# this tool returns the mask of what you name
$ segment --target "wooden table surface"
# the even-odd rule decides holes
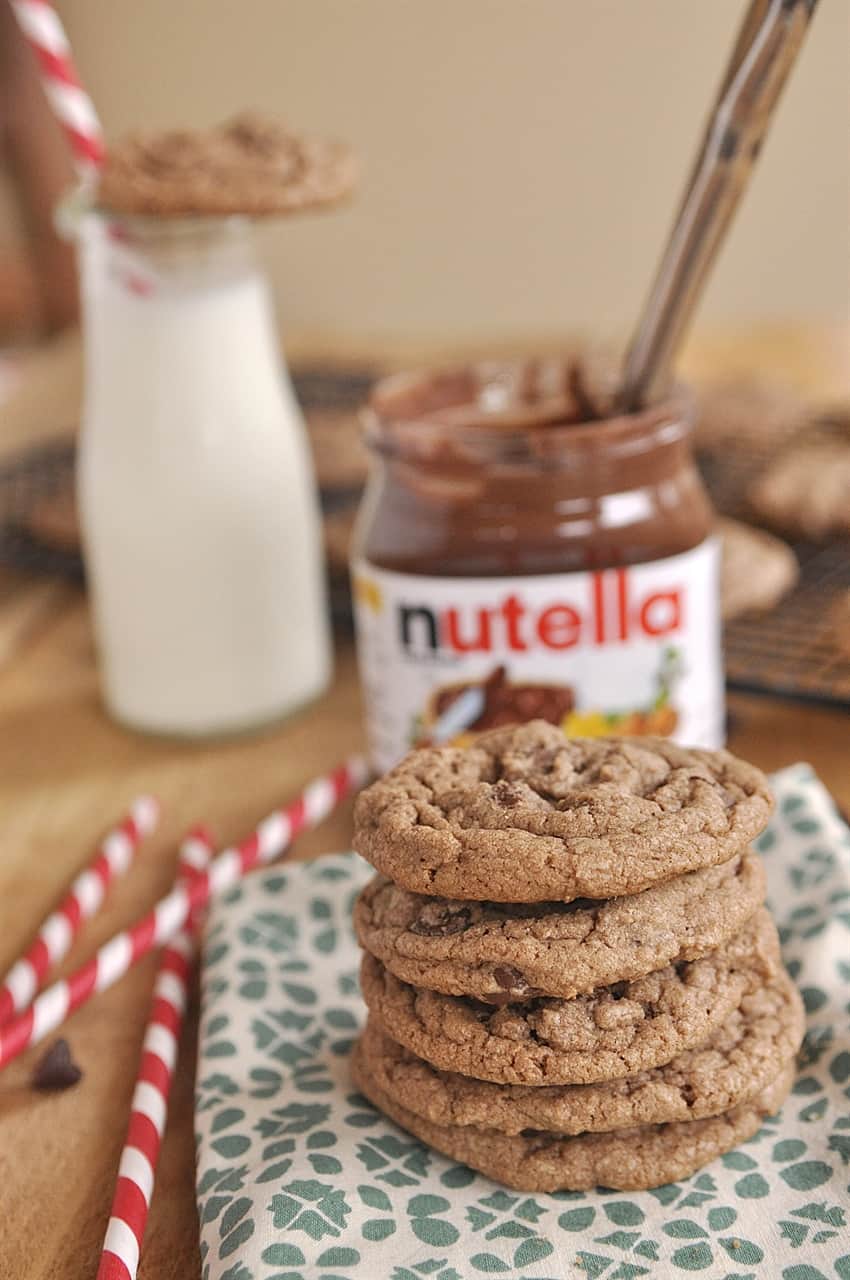
[[[176,841],[189,825],[203,816],[223,843],[240,836],[306,781],[361,745],[359,694],[350,639],[339,638],[334,688],[319,703],[280,727],[258,736],[220,743],[191,745],[130,734],[109,721],[100,707],[87,608],[82,594],[60,585],[31,582],[8,575],[0,585],[0,969],[13,961],[76,871],[90,858],[97,839],[140,791],[154,791],[164,803],[163,823],[69,957],[76,965],[100,942],[151,905],[173,881]],[[27,1084],[38,1049],[17,1060],[0,1077],[0,1280],[79,1280],[96,1272],[152,981],[155,960],[150,958],[110,991],[96,998],[71,1018],[66,1033],[86,1076],[78,1087],[58,1095],[34,1094]],[[140,1273],[149,1280],[192,1280],[199,1275],[198,1234],[193,1187],[192,1094],[196,1009],[187,1021]],[[844,711],[737,695],[732,698],[731,747],[770,771],[802,758],[811,762],[844,808],[850,812],[850,724]],[[758,335],[751,339],[751,359],[762,369],[795,367],[795,380],[816,394],[835,395],[833,357],[815,334]],[[747,364],[740,339],[721,338],[691,355],[701,373]],[[351,814],[346,809],[300,843],[300,855],[346,848]]]

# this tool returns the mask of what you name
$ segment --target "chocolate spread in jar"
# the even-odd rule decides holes
[[[723,696],[717,597],[717,557],[710,506],[690,451],[690,403],[682,391],[634,416],[606,417],[606,395],[587,387],[574,361],[542,360],[481,364],[442,372],[400,375],[377,385],[366,418],[366,434],[374,459],[353,565],[358,642],[374,763],[384,770],[416,743],[465,740],[482,729],[541,716],[574,735],[653,733],[712,747],[722,740]]]

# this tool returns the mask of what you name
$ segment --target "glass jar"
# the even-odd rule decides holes
[[[324,690],[330,674],[330,649],[317,503],[304,426],[281,354],[267,283],[254,257],[251,223],[243,219],[122,218],[88,211],[79,226],[85,347],[85,392],[78,467],[78,487],[85,556],[106,705],[117,719],[141,729],[191,736],[237,731],[283,716]]]
[[[358,646],[375,767],[385,769],[416,742],[465,741],[476,731],[540,716],[576,735],[654,733],[713,748],[722,742],[724,714],[718,590],[718,556],[711,507],[691,453],[691,403],[682,389],[644,412],[580,424],[568,419],[567,368],[559,361],[480,364],[439,373],[397,375],[377,386],[364,422],[374,464],[358,525],[353,570]]]

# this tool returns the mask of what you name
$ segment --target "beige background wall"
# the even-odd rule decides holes
[[[364,163],[361,192],[350,211],[278,226],[266,237],[285,324],[343,333],[479,335],[585,328],[616,336],[629,327],[654,263],[746,0],[199,0],[59,0],[83,71],[112,135],[137,125],[205,124],[250,104],[308,128],[338,134],[353,141]],[[823,0],[700,317],[701,325],[769,317],[835,319],[847,314],[850,253],[850,1]]]

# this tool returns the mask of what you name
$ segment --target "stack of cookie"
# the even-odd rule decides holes
[[[790,1088],[803,1022],[800,998],[780,964],[777,931],[764,905],[765,873],[748,843],[765,827],[772,802],[762,773],[726,752],[689,750],[658,739],[569,740],[545,722],[483,734],[472,747],[420,749],[360,795],[354,845],[380,872],[359,895],[355,925],[365,951],[361,979],[370,1020],[354,1051],[353,1072],[362,1092],[401,1126],[444,1153],[508,1185],[525,1190],[650,1187],[682,1178],[758,1130],[762,1118],[778,1109]]]

